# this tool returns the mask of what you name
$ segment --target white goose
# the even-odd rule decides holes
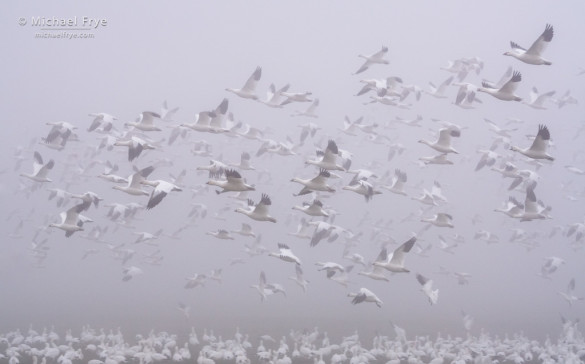
[[[365,61],[354,74],[358,74],[363,72],[367,70],[371,65],[376,64],[389,64],[389,61],[384,58],[388,51],[388,46],[382,46],[381,50],[373,54],[369,55],[364,55],[360,54],[357,56],[365,59]]]
[[[75,232],[84,230],[82,226],[84,222],[89,222],[93,220],[85,218],[81,218],[80,212],[84,211],[83,210],[83,204],[79,204],[72,207],[65,211],[60,214],[61,223],[52,223],[48,226],[58,228],[65,231],[65,236],[69,237]]]
[[[206,183],[209,185],[217,186],[223,189],[220,191],[216,191],[217,194],[233,191],[233,192],[250,191],[255,191],[255,187],[251,185],[247,184],[238,172],[234,170],[229,169],[224,172],[226,177],[226,181],[215,180],[211,180]]]
[[[290,115],[293,116],[301,116],[314,118],[318,118],[318,116],[315,112],[316,109],[319,105],[319,100],[317,97],[306,110],[301,112],[297,111],[294,113]]]
[[[419,143],[425,144],[437,151],[444,154],[449,153],[454,153],[458,154],[459,152],[454,149],[451,145],[451,137],[460,137],[461,132],[458,128],[454,127],[448,128],[443,128],[439,130],[439,138],[435,142],[431,142],[423,139],[419,140]]]
[[[534,190],[531,186],[526,189],[526,196],[524,204],[524,212],[515,217],[520,218],[520,221],[529,221],[537,219],[547,219],[545,208],[541,207],[537,201]]]
[[[257,100],[258,96],[256,95],[255,91],[257,84],[261,77],[262,69],[258,66],[249,78],[241,89],[226,88],[226,90],[235,94],[243,98]]]
[[[266,100],[257,100],[269,107],[276,108],[282,108],[281,101],[282,96],[282,92],[287,92],[290,86],[291,85],[287,84],[278,90],[277,91],[274,84],[272,83],[269,87],[267,94]]]
[[[546,125],[539,125],[538,132],[532,144],[529,148],[521,148],[513,145],[510,149],[514,151],[518,152],[530,158],[535,159],[546,159],[554,162],[554,158],[547,154],[547,150],[550,138],[550,133]]]
[[[295,264],[295,276],[288,277],[296,283],[303,289],[303,292],[306,292],[307,287],[309,283],[309,281],[305,279],[304,280],[303,271],[299,264]]]
[[[300,259],[294,255],[289,247],[285,244],[278,243],[279,252],[272,252],[267,255],[278,258],[286,262],[296,263],[294,264],[300,265],[302,264]]]
[[[256,204],[254,208],[249,209],[237,208],[235,212],[241,213],[256,221],[267,221],[275,223],[278,221],[268,214],[268,208],[271,204],[271,200],[268,195],[262,194],[260,202]],[[252,200],[248,200],[248,204],[250,207],[255,205]]]
[[[241,229],[236,231],[234,230],[231,231],[234,233],[235,233],[239,234],[243,236],[256,237],[256,235],[253,231],[251,226],[250,225],[246,223],[242,223]]]
[[[535,65],[551,65],[552,63],[541,56],[542,53],[553,38],[554,33],[553,26],[549,24],[547,24],[542,34],[534,42],[529,49],[525,49],[514,42],[510,42],[512,50],[504,53],[504,55],[511,56],[525,63]]]
[[[234,237],[230,235],[228,231],[223,229],[220,229],[214,232],[208,232],[205,234],[210,235],[218,239],[227,240],[234,240]]]
[[[477,88],[479,92],[484,92],[498,99],[505,101],[522,101],[522,98],[514,94],[514,93],[522,79],[521,73],[517,71],[514,71],[512,76],[504,85],[499,88],[496,88],[492,85],[486,82],[482,82],[482,87]]]
[[[438,289],[432,290],[433,281],[417,273],[416,276],[417,281],[422,285],[421,289],[425,294],[428,298],[431,305],[437,304],[439,290]]]
[[[135,136],[133,136],[127,140],[117,140],[114,144],[114,146],[124,146],[128,147],[128,161],[132,161],[136,158],[141,154],[143,150],[151,149],[155,149],[155,146],[142,139]]]
[[[429,87],[430,91],[424,91],[428,94],[434,97],[439,98],[447,98],[446,92],[447,88],[451,83],[455,77],[451,76],[440,84],[437,88],[433,83],[429,82]]]
[[[294,205],[292,209],[298,210],[310,216],[321,216],[328,217],[329,215],[323,208],[323,203],[319,200],[314,200],[313,202],[309,203],[303,203],[303,206],[298,206]]]
[[[140,186],[153,171],[154,167],[150,166],[138,171],[129,177],[128,180],[129,181],[127,186],[113,186],[112,188],[129,194],[138,196],[143,195],[150,195],[147,191],[142,190]]]
[[[350,293],[349,292],[348,297],[353,297],[353,300],[350,302],[355,305],[362,302],[369,302],[374,303],[379,307],[381,308],[383,303],[373,292],[366,288],[360,288],[360,290],[356,293]]]
[[[143,131],[159,131],[163,130],[154,125],[154,119],[156,118],[160,119],[160,115],[158,113],[147,111],[143,111],[140,115],[137,122],[128,122],[124,124],[127,126],[132,126],[137,129]]]
[[[454,226],[452,223],[452,219],[453,219],[451,215],[446,213],[437,213],[434,217],[430,218],[423,218],[419,221],[423,222],[427,222],[438,227],[448,227],[453,228]]]
[[[307,91],[305,92],[282,92],[281,95],[287,98],[279,105],[283,106],[293,102],[311,102],[314,100],[309,97],[312,95],[312,92]]]
[[[392,182],[390,186],[382,186],[382,188],[384,188],[388,190],[393,193],[402,195],[406,196],[407,195],[405,191],[404,190],[404,186],[407,181],[407,174],[399,169],[396,169],[395,172]]]
[[[104,113],[90,113],[89,116],[95,117],[87,131],[91,132],[95,130],[99,127],[102,126],[101,130],[105,132],[109,132],[113,127],[113,122],[118,119],[110,114]]]
[[[409,272],[409,270],[404,267],[404,254],[409,252],[412,248],[417,239],[416,237],[412,237],[393,251],[392,254],[388,254],[385,246],[381,251],[373,265],[381,267],[391,272],[397,273],[404,272]]]
[[[532,108],[540,110],[544,110],[548,109],[544,106],[544,102],[551,98],[557,91],[551,91],[544,93],[540,94],[537,88],[533,87],[529,95],[530,102],[526,102],[522,101],[522,103]]]
[[[342,187],[343,190],[348,190],[364,196],[366,203],[370,201],[374,195],[383,193],[380,191],[375,189],[373,185],[365,180],[359,180],[354,183],[347,186]]]
[[[41,155],[35,150],[34,155],[33,171],[32,174],[20,174],[20,176],[28,178],[36,182],[52,182],[52,180],[46,177],[48,173],[54,166],[54,162],[52,159],[44,165]]]
[[[335,192],[335,189],[330,186],[326,183],[327,178],[331,177],[331,173],[325,169],[321,169],[318,175],[311,179],[303,179],[296,177],[292,178],[290,182],[296,182],[304,185],[303,189],[297,194],[294,196],[298,196],[308,194],[314,191]]]
[[[151,192],[149,200],[147,204],[147,210],[151,209],[158,205],[166,195],[173,191],[183,191],[180,187],[172,183],[163,180],[159,180],[147,181],[146,180],[141,183],[155,187],[153,191]]]

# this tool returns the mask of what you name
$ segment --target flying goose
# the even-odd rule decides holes
[[[153,208],[159,204],[166,195],[173,191],[182,191],[182,189],[176,185],[172,183],[162,180],[158,180],[146,181],[146,180],[141,182],[141,183],[149,185],[155,188],[152,191],[146,208],[149,210]]]
[[[228,231],[223,229],[220,229],[214,232],[208,232],[205,234],[210,235],[218,239],[227,240],[234,240],[234,237],[230,235]]]
[[[217,186],[223,189],[220,191],[216,191],[217,194],[233,191],[233,192],[250,191],[255,191],[255,187],[251,185],[246,184],[244,180],[241,176],[236,170],[228,169],[224,171],[226,177],[226,181],[215,180],[211,180],[206,183],[209,185]]]
[[[296,283],[303,289],[303,292],[306,292],[307,287],[309,283],[309,281],[305,279],[304,280],[303,271],[299,264],[295,264],[295,276],[288,277]]]
[[[544,102],[552,97],[557,91],[551,91],[544,93],[540,94],[537,88],[533,87],[529,95],[530,102],[526,102],[522,101],[522,103],[532,108],[540,110],[546,110],[546,107],[544,106]]]
[[[354,183],[347,186],[342,187],[343,190],[348,190],[364,196],[366,203],[370,201],[374,195],[383,193],[380,191],[375,189],[373,185],[365,180],[359,180]]]
[[[272,252],[267,255],[278,258],[286,262],[296,263],[294,264],[300,265],[302,264],[300,259],[294,255],[288,245],[279,243],[278,245],[279,251],[277,252]]]
[[[530,158],[535,159],[546,159],[554,162],[554,158],[547,154],[547,150],[550,138],[550,133],[546,125],[539,125],[537,134],[532,144],[529,148],[521,148],[513,145],[510,149],[514,151],[518,152]]]
[[[284,91],[286,92],[281,92],[282,97],[283,96],[287,98],[279,105],[283,106],[293,102],[311,102],[314,100],[309,98],[312,94],[313,93],[308,91],[304,92],[296,92],[298,93]]]
[[[256,236],[256,235],[253,231],[251,226],[250,225],[246,223],[242,223],[241,229],[236,231],[237,230],[232,230],[231,232],[239,234],[243,236],[257,237]]]
[[[458,154],[459,152],[454,149],[451,145],[451,137],[460,137],[461,132],[458,128],[454,127],[450,127],[448,128],[443,128],[439,130],[439,137],[435,142],[431,142],[423,139],[419,140],[419,143],[425,144],[437,151],[444,154],[449,153],[454,153]]]
[[[101,130],[105,132],[109,132],[113,127],[113,122],[118,119],[110,114],[104,113],[90,113],[89,116],[95,117],[87,131],[91,132],[95,130],[99,127],[102,126]]]
[[[436,87],[433,83],[429,82],[429,87],[430,91],[424,91],[428,94],[437,98],[447,98],[447,95],[445,95],[446,89],[447,91],[447,86],[449,86],[453,80],[454,76],[451,76],[444,81],[438,86],[440,87]]]
[[[297,194],[294,196],[298,196],[308,194],[314,191],[335,192],[335,189],[330,186],[325,182],[327,178],[331,177],[331,173],[325,169],[321,169],[318,175],[311,179],[303,179],[296,177],[292,178],[290,182],[296,182],[304,185],[303,189]]]
[[[306,110],[301,112],[297,111],[290,115],[293,116],[301,116],[314,118],[318,118],[318,116],[315,112],[316,109],[319,105],[319,100],[317,97]]]
[[[388,190],[393,193],[402,195],[406,196],[407,195],[404,191],[404,185],[407,181],[407,174],[399,169],[395,169],[395,174],[392,180],[392,182],[390,186],[382,186],[382,188],[384,188]]]
[[[553,26],[547,23],[545,29],[543,32],[533,43],[529,49],[525,49],[514,42],[510,42],[512,50],[504,53],[504,55],[511,56],[525,63],[535,65],[551,65],[552,63],[541,56],[542,53],[553,38],[554,33]]]
[[[48,173],[54,166],[54,162],[52,159],[45,164],[39,152],[35,151],[34,154],[33,170],[32,174],[20,174],[20,176],[28,178],[36,182],[52,182],[52,180],[46,177]]]
[[[266,100],[262,100],[258,99],[258,101],[270,107],[275,108],[280,108],[284,107],[281,104],[282,92],[287,92],[290,86],[289,83],[277,90],[273,82],[269,87],[267,94]]]
[[[498,99],[505,101],[522,101],[522,98],[514,94],[514,93],[522,79],[521,73],[517,71],[514,71],[512,77],[505,83],[499,88],[486,82],[482,82],[482,87],[477,88],[479,92],[484,92]]]
[[[318,151],[316,154],[323,157],[319,160],[310,160],[306,161],[306,164],[311,164],[326,170],[337,170],[344,171],[347,169],[342,166],[336,163],[336,158],[340,152],[337,145],[334,140],[329,140],[326,149],[323,151]]]
[[[117,140],[114,144],[114,146],[124,146],[128,147],[128,161],[132,162],[136,158],[141,154],[143,150],[151,149],[155,149],[155,146],[140,138],[133,135],[130,139],[126,140]]]
[[[387,253],[387,249],[384,247],[381,251],[373,265],[381,267],[391,272],[397,273],[404,272],[409,272],[409,270],[404,267],[404,254],[409,252],[412,248],[417,239],[414,236],[408,240],[397,248],[390,254]]]
[[[252,74],[241,89],[226,88],[226,90],[235,94],[243,98],[257,100],[258,96],[256,95],[255,91],[257,84],[261,77],[262,71],[261,67],[258,66]]]
[[[451,215],[446,213],[436,213],[434,217],[430,218],[423,218],[419,221],[423,222],[427,222],[438,227],[448,227],[453,228],[454,226],[452,223],[452,219],[453,219]]]
[[[583,297],[578,297],[574,294],[575,286],[575,280],[573,277],[568,284],[566,292],[558,292],[568,303],[571,307],[573,302],[581,301],[585,300],[585,298]]]
[[[373,54],[369,55],[364,55],[360,54],[357,56],[365,59],[365,61],[355,73],[352,73],[355,75],[363,72],[367,70],[371,65],[376,64],[389,64],[389,61],[383,58],[387,54],[388,50],[388,46],[382,46],[381,50]]]
[[[362,288],[356,293],[350,293],[349,292],[348,297],[353,297],[353,300],[350,302],[355,305],[362,302],[370,302],[374,303],[379,307],[381,308],[383,303],[373,292],[366,288]]]
[[[292,209],[298,210],[310,216],[321,216],[328,217],[329,215],[323,208],[323,203],[319,200],[315,199],[310,203],[303,203],[303,206],[299,206],[295,205]]]
[[[117,185],[111,188],[127,193],[131,195],[150,195],[147,191],[142,190],[140,186],[153,171],[154,167],[150,166],[136,172],[128,178],[128,186],[119,186]]]
[[[262,194],[261,201],[252,208],[250,207],[254,206],[253,200],[248,200],[248,205],[250,209],[237,208],[235,211],[243,214],[254,220],[261,221],[267,221],[275,223],[278,221],[268,214],[268,210],[271,203],[270,197],[266,194]]]
[[[82,226],[84,222],[90,222],[94,220],[83,217],[79,213],[83,211],[83,204],[79,204],[72,207],[65,211],[60,214],[61,223],[52,223],[48,226],[58,228],[65,231],[65,236],[69,237],[75,232],[84,230]]]
[[[421,289],[425,294],[428,298],[431,305],[437,304],[439,290],[438,289],[432,290],[433,281],[417,273],[416,276],[417,281],[422,285]]]
[[[129,122],[125,123],[125,126],[132,126],[137,129],[143,131],[159,131],[163,130],[154,125],[155,118],[161,118],[158,113],[147,111],[143,111],[140,115],[137,122]]]

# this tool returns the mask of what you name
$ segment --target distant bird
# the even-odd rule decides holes
[[[210,235],[218,239],[227,240],[234,240],[234,237],[231,236],[227,230],[223,229],[220,229],[214,232],[208,232],[205,234]]]
[[[437,304],[439,290],[437,289],[433,290],[432,288],[433,282],[432,280],[427,278],[422,275],[417,273],[416,276],[417,281],[422,285],[422,290],[428,298],[431,305]]]
[[[60,214],[61,219],[61,223],[52,223],[48,226],[58,228],[65,231],[66,237],[70,237],[74,232],[84,230],[82,226],[84,221],[81,219],[79,214],[83,211],[83,204],[73,206],[66,211]],[[92,221],[91,219],[86,221]]]
[[[256,237],[256,234],[252,231],[252,227],[248,224],[246,223],[242,223],[242,225],[241,229],[236,231],[234,230],[231,231],[234,233],[236,233],[241,235],[244,236]]]
[[[545,209],[540,207],[539,203],[537,201],[533,188],[529,187],[526,191],[526,196],[524,206],[524,211],[516,216],[521,221],[529,221],[537,219],[546,219]]]
[[[423,139],[419,140],[419,143],[425,144],[432,148],[441,153],[459,153],[451,145],[451,137],[460,137],[461,133],[460,129],[453,127],[448,128],[443,128],[439,130],[439,137],[435,142],[431,142]]]
[[[433,83],[429,82],[429,87],[430,91],[424,91],[428,94],[436,98],[447,98],[447,96],[445,93],[447,89],[447,86],[449,86],[453,80],[453,76],[451,76],[444,81],[438,86],[440,87],[436,87]]]
[[[329,215],[323,208],[323,203],[319,200],[315,200],[310,203],[303,203],[303,206],[299,206],[295,205],[292,209],[298,210],[310,216],[319,216],[328,217]]]
[[[312,95],[312,92],[307,91],[305,92],[291,92],[285,91],[280,94],[283,96],[287,98],[279,105],[283,106],[293,102],[311,102],[314,100],[309,97]]]
[[[208,277],[204,274],[200,274],[196,273],[192,277],[186,278],[187,282],[184,286],[185,289],[191,289],[200,286],[204,286],[204,284]]]
[[[354,183],[347,186],[342,187],[343,190],[348,190],[364,196],[366,203],[370,201],[374,195],[383,193],[380,191],[375,189],[372,184],[365,180],[359,180]]]
[[[35,151],[34,154],[33,172],[30,174],[20,174],[20,176],[28,178],[36,182],[52,182],[52,180],[47,177],[48,172],[53,168],[55,163],[52,159],[45,164],[39,152]]]
[[[269,256],[275,257],[280,259],[286,262],[289,262],[294,263],[298,265],[301,265],[301,260],[293,254],[291,250],[288,246],[289,245],[279,243],[278,245],[279,251],[277,252],[273,252],[269,253]]]
[[[211,180],[206,183],[209,185],[217,186],[223,189],[220,191],[216,191],[217,194],[228,192],[254,191],[255,191],[255,187],[246,183],[238,171],[228,169],[224,171],[226,177],[226,181],[215,180]]]
[[[277,90],[276,89],[274,84],[270,84],[267,94],[266,100],[257,100],[269,107],[276,108],[282,108],[283,106],[281,105],[282,93],[288,91],[290,85],[288,84]]]
[[[314,118],[318,118],[318,116],[315,112],[315,111],[319,105],[319,100],[317,97],[306,110],[301,112],[297,111],[290,116],[301,116]]]
[[[493,85],[487,82],[482,82],[482,87],[477,88],[479,92],[484,92],[498,99],[505,101],[522,101],[522,98],[514,94],[514,93],[522,79],[521,73],[517,71],[514,71],[512,77],[504,84],[499,88],[497,88]]]
[[[327,178],[331,177],[331,173],[325,169],[322,168],[317,176],[311,179],[303,179],[296,177],[292,178],[290,182],[296,182],[301,184],[304,186],[299,193],[294,196],[299,196],[303,195],[308,194],[314,191],[335,192],[334,188],[327,184]]]
[[[269,196],[263,193],[260,202],[255,205],[252,200],[248,200],[248,205],[250,209],[237,208],[235,211],[243,214],[249,217],[254,220],[261,221],[267,221],[275,223],[278,221],[267,213],[271,204],[271,200]]]
[[[140,186],[153,171],[154,167],[150,166],[136,172],[128,178],[128,185],[124,187],[122,186],[114,186],[111,188],[127,193],[131,195],[150,195],[147,191],[142,190]]]
[[[160,180],[154,180],[150,181],[142,181],[142,183],[155,187],[152,191],[146,208],[149,210],[153,208],[159,204],[162,200],[168,194],[173,191],[182,191],[182,189],[176,185],[172,183],[166,181]]]
[[[513,145],[510,149],[514,151],[518,152],[530,158],[535,159],[546,159],[554,162],[554,158],[547,154],[547,150],[549,143],[550,137],[550,133],[546,125],[539,125],[538,132],[532,144],[529,148],[521,148]]]
[[[558,292],[568,303],[571,307],[573,302],[582,301],[585,299],[584,297],[579,297],[575,296],[574,292],[575,288],[575,280],[573,277],[568,284],[566,292]]]
[[[448,227],[453,228],[454,226],[452,223],[453,218],[450,214],[444,213],[436,213],[434,217],[430,218],[423,218],[419,221],[426,222],[427,222],[438,227]]]
[[[514,42],[510,42],[512,50],[504,53],[504,55],[511,56],[525,63],[535,65],[551,65],[552,63],[546,59],[542,58],[542,54],[552,39],[554,34],[553,25],[547,24],[544,31],[534,42],[529,49],[523,48]]]
[[[350,302],[355,305],[356,304],[364,302],[370,302],[374,303],[379,307],[381,308],[383,303],[373,292],[366,288],[360,288],[360,290],[356,293],[349,293],[348,296],[353,298],[354,299]]]
[[[398,273],[404,272],[408,273],[409,271],[404,265],[404,255],[410,251],[414,245],[416,241],[416,237],[412,237],[393,251],[391,254],[388,254],[385,246],[381,251],[373,265],[382,267],[387,270],[391,272]]]
[[[404,186],[407,181],[407,174],[399,169],[396,169],[395,172],[391,185],[387,186],[382,186],[382,188],[384,188],[388,190],[393,193],[402,195],[406,196],[407,195],[405,191],[404,190]]]
[[[226,88],[226,90],[235,94],[243,98],[256,100],[259,98],[256,94],[256,88],[257,84],[261,77],[262,71],[261,67],[258,66],[252,74],[241,89]]]
[[[530,96],[530,101],[528,102],[523,102],[525,101],[521,102],[532,108],[540,110],[546,110],[546,107],[544,106],[544,102],[552,97],[556,93],[555,91],[551,91],[544,93],[540,94],[537,89],[536,87],[533,87],[530,93],[529,98]]]
[[[155,118],[160,120],[160,116],[158,113],[147,111],[143,111],[140,115],[137,122],[128,122],[124,124],[127,126],[131,126],[139,130],[144,131],[161,131],[163,130],[154,125]]]
[[[307,287],[309,283],[310,282],[305,279],[304,280],[303,271],[299,264],[295,264],[295,276],[290,277],[288,278],[292,280],[296,283],[303,289],[303,292],[306,292]]]
[[[361,54],[357,56],[365,59],[365,61],[362,65],[354,74],[358,74],[363,72],[367,70],[371,66],[374,64],[389,64],[389,61],[384,58],[388,51],[388,46],[382,46],[381,50],[373,54],[369,55],[363,55]]]
[[[101,130],[105,132],[109,132],[113,127],[113,122],[118,119],[110,114],[104,113],[92,113],[88,115],[94,117],[95,117],[87,131],[91,132],[95,130],[101,126]]]
[[[151,149],[155,149],[155,146],[142,139],[135,136],[133,136],[127,140],[117,140],[114,144],[114,146],[124,146],[128,147],[128,161],[132,162],[135,159],[140,156],[143,150]]]
[[[125,267],[123,270],[123,274],[122,281],[126,282],[137,276],[144,273],[142,269],[135,266],[131,266],[129,267]]]

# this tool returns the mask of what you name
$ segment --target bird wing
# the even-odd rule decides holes
[[[261,73],[262,69],[258,66],[246,82],[241,90],[246,91],[252,93],[254,92],[258,81],[259,81],[261,77]]]
[[[507,82],[503,84],[499,91],[505,93],[513,94],[515,90],[516,90],[518,86],[520,81],[522,80],[521,73],[517,71],[514,71],[512,76]]]
[[[539,125],[539,129],[537,134],[530,148],[531,150],[538,151],[545,151],[547,147],[548,143],[550,139],[550,133],[546,125]]]
[[[552,39],[554,34],[553,27],[549,24],[547,24],[543,32],[534,42],[528,50],[526,50],[526,54],[530,54],[540,56],[545,49],[548,44]]]

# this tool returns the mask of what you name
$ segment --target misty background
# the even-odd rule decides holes
[[[465,81],[479,85],[482,79],[497,81],[510,65],[523,74],[517,94],[526,99],[533,86],[544,92],[555,89],[558,98],[568,89],[577,100],[585,100],[580,73],[585,62],[582,45],[584,2],[519,1],[502,3],[354,2],[129,2],[123,7],[113,3],[81,3],[70,1],[57,4],[33,3],[4,4],[0,17],[2,28],[2,100],[5,138],[0,155],[2,178],[0,189],[3,238],[0,253],[0,326],[4,331],[31,325],[79,329],[83,324],[108,328],[120,327],[130,333],[153,329],[182,333],[194,326],[231,334],[237,325],[250,332],[274,333],[317,326],[335,336],[359,330],[364,333],[391,332],[390,320],[406,329],[408,334],[465,333],[461,318],[461,309],[476,318],[471,332],[477,334],[482,329],[498,334],[522,331],[538,339],[560,331],[560,316],[583,319],[583,301],[570,306],[559,295],[575,277],[577,296],[585,296],[583,243],[563,234],[570,225],[584,220],[583,177],[567,171],[566,164],[585,169],[584,147],[578,133],[583,127],[583,103],[560,108],[549,101],[546,110],[535,110],[520,103],[500,101],[485,94],[476,95],[484,102],[469,111],[453,106],[457,88],[450,85],[446,100],[423,94],[420,102],[409,96],[410,110],[375,103],[366,105],[369,95],[355,96],[362,86],[361,79],[396,76],[427,91],[429,81],[438,84],[452,75],[440,68],[458,57],[481,57],[485,66],[479,75],[471,72]],[[292,177],[313,178],[318,169],[304,164],[331,139],[353,154],[352,168],[369,168],[381,176],[398,168],[408,173],[407,198],[385,191],[366,204],[362,196],[341,189],[353,176],[340,171],[335,192],[322,201],[339,212],[335,224],[362,235],[353,250],[372,262],[385,240],[371,237],[380,231],[400,244],[418,232],[417,247],[434,246],[425,257],[409,252],[404,260],[411,273],[388,275],[390,282],[376,281],[355,274],[363,268],[355,265],[348,288],[327,279],[314,262],[333,261],[345,265],[353,264],[342,258],[344,237],[309,248],[309,241],[292,237],[302,213],[291,208],[311,198],[293,196],[302,186],[289,181]],[[512,195],[524,202],[524,192],[506,190],[511,181],[486,168],[474,173],[481,149],[489,148],[494,138],[483,118],[504,126],[509,117],[524,120],[512,135],[512,145],[529,146],[539,124],[546,124],[551,132],[553,161],[538,169],[537,197],[552,207],[552,219],[522,222],[493,211]],[[80,177],[75,169],[93,160],[118,163],[120,176],[130,176],[133,164],[141,169],[167,159],[172,162],[157,167],[150,177],[164,180],[186,168],[183,192],[171,192],[155,209],[139,212],[131,230],[108,220],[106,203],[147,203],[148,196],[130,196],[112,189],[112,184],[97,178],[104,166],[93,166],[88,177]],[[255,157],[260,141],[189,131],[187,137],[168,146],[169,126],[193,122],[197,112],[214,109],[226,97],[236,120],[266,131],[266,139],[299,141],[300,125],[310,121],[322,128],[291,156],[267,155]],[[165,99],[170,107],[181,107],[170,122],[155,121],[164,131],[147,133],[162,144],[155,150],[143,152],[132,164],[127,159],[127,148],[119,147],[88,157],[102,135],[85,131],[94,119],[87,114],[104,111],[117,117],[116,127],[120,130],[144,111],[158,112]],[[268,171],[269,178],[251,170],[240,172],[257,190],[249,195],[256,203],[265,192],[273,199],[270,214],[279,221],[275,224],[254,221],[233,211],[237,205],[226,194],[216,195],[215,188],[201,188],[210,178],[196,169],[214,159],[237,163],[242,152],[249,152],[257,169]],[[292,91],[309,91],[320,100],[317,119],[290,116],[309,104],[293,103],[276,110],[225,91],[225,87],[240,88],[258,65],[263,71],[256,92],[262,99],[271,82],[278,87],[290,82]],[[94,192],[104,199],[98,208],[83,213],[95,221],[68,239],[59,229],[44,229],[77,200],[61,208],[48,199],[48,188],[61,188],[73,193]],[[277,243],[286,243],[303,262],[303,271],[310,282],[306,294],[287,277],[294,275],[294,266],[266,255],[250,258],[241,250],[254,239],[235,235],[237,240],[224,241],[205,234],[218,229],[238,230],[243,222],[251,224],[268,251],[276,251]],[[93,39],[37,39],[29,18],[39,16],[64,18],[86,16],[107,19],[107,27],[92,30]],[[432,118],[448,121],[466,128],[452,143],[460,154],[448,156],[455,165],[417,165],[418,158],[437,154],[417,140],[434,138],[441,125]],[[541,34],[547,23],[554,25],[555,36],[544,54],[552,66],[532,66],[503,55],[512,40],[527,48]],[[95,225],[110,226],[104,240],[113,245],[124,244],[137,253],[126,265],[139,266],[145,273],[123,283],[121,261],[113,259],[109,246],[80,237]],[[163,230],[169,234],[193,220],[187,217],[193,202],[206,204],[209,214],[181,232],[179,240],[160,237],[155,245],[134,244],[135,232]],[[59,152],[38,144],[56,120],[75,124],[79,138]],[[22,187],[34,185],[18,174],[31,172],[34,150],[56,163],[49,176],[54,181],[26,194]],[[352,121],[361,116],[391,141],[376,145],[363,133],[351,137],[340,132],[346,114]],[[286,288],[287,296],[275,295],[263,303],[251,285],[257,284],[260,271]],[[449,202],[430,209],[414,200],[437,180]],[[352,75],[364,61],[357,55],[375,52],[387,45],[389,65],[374,65],[360,75]],[[192,290],[183,289],[187,277],[222,267],[222,283],[211,281]],[[367,286],[384,302],[381,309],[368,302],[353,306],[347,294]],[[414,277],[417,272],[432,279],[440,291],[438,304],[431,306]],[[36,267],[31,252],[32,237],[42,228],[38,240],[47,238],[50,249],[42,267]],[[454,229],[433,227],[421,233],[426,224],[418,219],[446,211],[454,217]],[[438,249],[438,234],[448,237],[456,233],[466,238],[451,255]],[[548,280],[538,276],[547,256],[564,258],[565,262]],[[534,235],[535,249],[508,241],[515,227]],[[190,151],[197,140],[205,140],[212,145],[212,158],[193,155]],[[520,169],[536,169],[521,156],[499,146],[497,153],[511,156]],[[472,275],[467,285],[460,285],[452,275],[438,274],[440,268]],[[473,237],[481,229],[499,235],[499,243],[490,244]],[[146,265],[142,256],[159,250],[164,258],[160,266]],[[412,119],[421,114],[422,128],[390,123],[398,117]],[[387,155],[391,143],[401,143],[406,150],[388,162]],[[16,171],[14,154],[19,147],[27,158]],[[189,320],[176,308],[179,302],[192,307]],[[230,258],[245,257],[245,264],[229,266]],[[227,206],[226,222],[212,216]],[[9,237],[21,220],[25,222],[17,238]],[[81,260],[86,249],[99,249],[98,253]],[[23,27],[17,23],[21,16],[30,22]],[[402,221],[422,209],[422,216]],[[548,237],[555,226],[564,230]]]

